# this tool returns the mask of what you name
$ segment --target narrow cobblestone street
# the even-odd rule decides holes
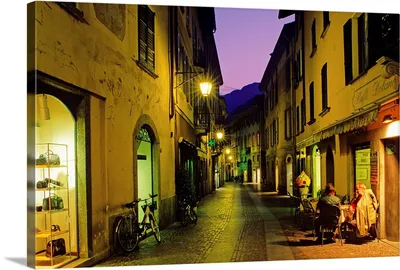
[[[243,262],[311,259],[399,256],[399,249],[380,241],[375,241],[361,244],[345,243],[341,246],[339,242],[333,243],[327,243],[322,246],[314,243],[311,231],[300,231],[293,222],[288,205],[289,201],[287,196],[280,196],[270,192],[264,192],[262,186],[251,184],[243,184],[227,183],[210,195],[204,198],[198,205],[198,223],[193,226],[181,227],[180,223],[176,223],[161,231],[162,242],[158,245],[152,236],[139,243],[139,248],[127,256],[121,254],[115,255],[100,263],[95,267],[108,266],[155,265],[230,262]]]

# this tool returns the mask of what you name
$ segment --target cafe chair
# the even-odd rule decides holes
[[[312,221],[312,229],[313,237],[315,237],[315,228],[314,223],[316,216],[316,214],[313,207],[312,206],[311,202],[307,199],[305,199],[301,201],[302,207],[303,208],[300,212],[300,228],[303,229],[307,227],[307,225],[306,227],[307,222]]]
[[[324,209],[321,209],[322,216],[320,216],[320,218],[323,222],[319,225],[319,229],[322,237],[322,241],[321,244],[323,247],[324,235],[326,233],[333,233],[334,236],[337,230],[339,235],[341,245],[343,245],[342,240],[341,228],[341,224],[339,220],[340,218],[340,208],[336,206],[328,205],[324,205]]]
[[[297,224],[299,223],[300,213],[300,203],[301,199],[300,198],[293,195],[289,192],[287,192],[290,198],[290,213],[292,217],[294,211],[294,223]]]

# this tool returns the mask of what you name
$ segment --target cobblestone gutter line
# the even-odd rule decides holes
[[[224,199],[221,198],[217,200],[218,208],[218,212],[222,212],[222,214],[218,215],[218,219],[216,221],[215,227],[209,223],[210,227],[214,227],[215,229],[210,238],[205,241],[207,245],[205,251],[200,258],[198,258],[194,263],[199,263],[204,262],[221,235],[229,222],[232,214],[233,204],[235,197],[235,192],[232,193]],[[212,213],[211,216],[215,215],[216,206],[208,203],[208,207],[203,210],[207,213]]]
[[[244,225],[238,238],[236,243],[234,252],[230,262],[263,261],[267,260],[267,254],[265,244],[265,240],[264,223],[263,219],[260,215],[247,191],[246,191],[242,185],[241,190],[241,204],[244,209]]]

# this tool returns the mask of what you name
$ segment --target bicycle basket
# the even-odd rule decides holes
[[[152,202],[154,203],[148,204],[148,205],[150,209],[150,211],[155,212],[153,211],[157,210],[157,202]],[[146,205],[142,205],[141,207],[143,211],[144,213],[146,209]]]

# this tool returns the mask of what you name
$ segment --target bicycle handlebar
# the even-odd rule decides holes
[[[147,200],[154,198],[158,196],[158,194],[154,194],[154,195],[149,194],[150,197],[145,199],[141,199],[141,198],[138,199],[133,201],[133,202],[125,204],[124,206],[128,208],[132,208],[138,203],[142,201],[145,201],[147,204]]]

